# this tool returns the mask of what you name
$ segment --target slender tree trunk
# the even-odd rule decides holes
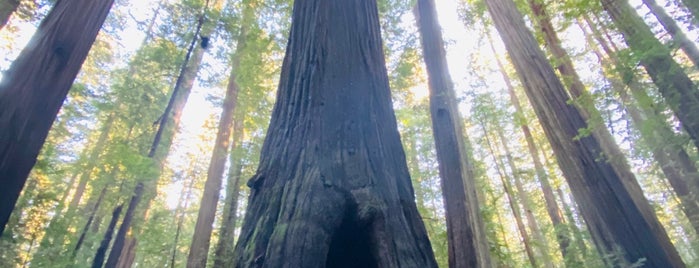
[[[104,262],[104,259],[113,234],[123,206],[119,205],[113,210],[112,217],[105,233],[104,237],[99,246],[92,264],[92,268],[101,268]]]
[[[688,38],[672,17],[654,0],[643,0],[643,2],[650,10],[664,28],[670,35],[677,46],[682,49],[695,66],[695,68],[699,68],[699,50],[694,42]]]
[[[158,149],[165,133],[166,146],[168,150],[174,134],[174,130],[165,132],[169,127],[169,123],[174,114],[172,114],[177,105],[181,102],[180,93],[190,78],[187,74],[190,70],[188,66],[199,37],[205,19],[204,15],[201,15],[195,28],[194,34],[188,48],[170,98],[166,107],[161,117],[158,121],[158,127],[148,153],[148,158],[155,159],[159,168],[162,168],[162,164],[168,152],[158,155]],[[134,217],[133,213],[136,208],[131,206],[138,206],[142,199],[145,191],[152,192],[156,191],[156,180],[150,180],[151,184],[147,185],[139,181],[134,190],[133,202],[130,202],[123,220],[116,237],[107,261],[106,268],[116,267],[119,257],[124,248],[127,233],[131,227],[130,225]],[[135,250],[136,243],[134,241],[132,249]],[[143,209],[143,219],[147,209]],[[150,200],[148,200],[146,207],[150,206]],[[208,6],[208,0],[205,5]]]
[[[87,235],[89,229],[96,215],[106,193],[107,187],[104,187],[100,193],[99,197],[97,200],[85,225],[71,254],[71,258],[75,258],[83,243]]]
[[[430,110],[442,188],[444,198],[447,227],[449,267],[490,267],[489,247],[485,234],[485,229],[478,202],[473,163],[471,152],[467,152],[464,137],[464,132],[461,125],[461,117],[458,111],[454,89],[447,65],[445,48],[437,16],[434,0],[417,0],[417,19],[421,37],[424,59],[428,72],[430,95]]]
[[[602,5],[612,18],[619,29],[622,33],[627,44],[640,58],[640,63],[646,70],[658,88],[665,101],[675,114],[695,144],[699,149],[699,91],[697,87],[672,57],[668,48],[657,40],[649,28],[626,0],[602,0]]]
[[[143,192],[143,184],[139,183],[136,187],[133,195],[130,201],[123,219],[119,229],[105,266],[105,267],[110,268],[117,267],[117,263],[126,243],[126,239],[125,235],[130,227],[135,211],[136,207],[140,200],[142,196]]]
[[[0,29],[4,28],[4,26],[8,23],[11,16],[18,8],[20,4],[20,0],[0,0]]]
[[[638,81],[638,79],[630,68],[620,62],[615,53],[592,25],[593,33],[589,34],[583,25],[579,25],[583,32],[588,36],[594,37],[607,55],[606,58],[596,45],[590,41],[593,50],[603,66],[613,66],[613,68],[604,68],[606,74],[617,70],[618,75],[606,75],[613,89],[626,105],[626,109],[637,129],[646,131],[640,131],[642,138],[649,144],[653,157],[658,163],[661,169],[668,180],[673,190],[680,199],[683,210],[696,232],[699,233],[699,201],[695,193],[699,187],[699,173],[695,165],[684,148],[676,143],[677,136],[657,109],[648,105],[652,100],[647,94]],[[623,84],[629,88],[632,96],[638,100],[634,104]],[[622,81],[616,77],[625,77]],[[693,186],[687,182],[694,182]]]
[[[43,21],[28,44],[4,75],[0,85],[0,129],[4,130],[0,138],[0,172],[3,176],[0,182],[0,220],[0,233],[2,233],[29,173],[46,138],[52,124],[112,5],[113,0],[76,0],[72,1],[58,1]]]
[[[219,233],[219,237],[215,252],[213,267],[217,268],[234,267],[234,257],[233,255],[235,236],[235,229],[237,221],[237,213],[240,194],[240,190],[242,166],[241,154],[237,153],[241,146],[241,142],[243,135],[243,117],[234,120],[234,133],[231,152],[230,153],[230,160],[231,164],[229,168],[226,193],[226,197],[224,207],[223,218]]]
[[[578,109],[568,103],[569,99],[565,89],[544,55],[515,5],[511,0],[487,0],[486,4],[503,39],[545,133],[551,144],[559,163],[599,249],[605,253],[618,253],[619,265],[645,260],[644,264],[650,267],[684,267],[684,264],[669,239],[665,231],[658,221],[648,203],[641,194],[636,181],[628,181],[608,161],[599,161],[600,155],[604,153],[603,146],[594,135],[581,136],[578,131],[588,127],[584,117]],[[638,188],[628,188],[635,182]]]
[[[513,214],[517,228],[522,238],[522,241],[530,264],[534,267],[538,267],[536,255],[534,252],[532,244],[532,240],[527,230],[521,215],[520,207],[515,200],[515,196],[511,184],[504,171],[504,165],[496,154],[491,141],[490,140],[488,132],[486,128],[485,122],[481,122],[481,123],[488,148],[493,158],[497,172],[498,172],[502,185],[507,197],[509,206]]]
[[[527,220],[527,223],[536,242],[535,246],[538,250],[540,255],[544,262],[543,267],[553,267],[552,261],[548,253],[548,243],[532,211],[533,207],[528,194],[525,190],[523,184],[519,171],[513,158],[505,136],[500,126],[496,125],[495,130],[500,140],[506,155],[507,162],[510,169],[516,190]]]
[[[547,213],[554,227],[559,248],[563,257],[569,265],[574,265],[578,264],[576,257],[569,255],[568,247],[570,246],[570,234],[566,232],[563,225],[564,223],[561,211],[557,202],[552,188],[549,179],[548,175],[538,153],[538,149],[526,119],[522,118],[517,119],[520,124],[527,146],[529,153],[532,158],[539,183],[544,197]],[[511,101],[515,109],[517,116],[522,117],[524,113],[521,102],[518,97],[504,66],[499,57],[495,58],[501,75],[506,84]],[[498,55],[491,38],[490,33],[488,33],[489,44],[494,55]]]
[[[418,213],[392,106],[384,59],[376,1],[296,0],[294,4],[291,30],[275,105],[256,174],[248,183],[251,189],[246,215],[235,251],[237,267],[437,267],[424,226]]]
[[[239,36],[230,74],[226,94],[223,103],[223,108],[221,112],[221,118],[218,127],[218,131],[208,171],[196,224],[187,262],[187,267],[191,268],[204,267],[206,266],[210,244],[210,240],[219,199],[219,193],[221,189],[222,179],[229,148],[231,147],[232,134],[234,125],[234,115],[236,110],[239,91],[239,86],[236,80],[240,65],[240,56],[245,48],[247,29],[243,25]],[[235,129],[235,131],[240,131],[240,129]],[[247,13],[251,13],[250,9]]]
[[[177,220],[177,227],[173,244],[172,257],[171,255],[170,267],[175,268],[176,261],[176,257],[178,249],[179,238],[184,221],[186,211],[189,205],[190,196],[196,180],[194,178],[197,176],[188,176],[192,178],[188,186],[182,190],[181,194],[178,201],[178,205],[175,212],[178,213]]]

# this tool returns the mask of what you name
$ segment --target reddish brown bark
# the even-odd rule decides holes
[[[414,195],[392,107],[384,59],[376,1],[296,0],[294,4],[291,30],[275,105],[266,139],[263,145],[257,173],[248,182],[251,192],[239,241],[235,248],[236,267],[436,267],[434,257],[414,200]]]
[[[636,181],[629,181],[607,161],[599,161],[600,155],[604,154],[603,144],[593,135],[580,135],[579,130],[588,128],[585,118],[578,109],[569,104],[570,100],[563,85],[556,75],[525,23],[514,2],[510,0],[487,0],[486,3],[520,78],[559,163],[597,246],[604,253],[615,253],[618,257],[615,262],[610,260],[611,265],[624,265],[641,261],[649,267],[684,267],[684,264],[648,204],[640,194],[639,187],[630,187]]]
[[[47,16],[42,22],[31,40],[5,74],[0,86],[0,127],[3,131],[0,137],[0,174],[3,174],[0,190],[0,233],[3,231],[20,192],[43,144],[50,128],[108,13],[114,0],[75,0],[73,1],[58,1]]]
[[[490,267],[489,246],[485,236],[485,229],[479,206],[472,158],[466,147],[463,129],[461,125],[461,117],[458,111],[454,89],[447,65],[445,47],[437,17],[434,0],[417,0],[417,19],[421,37],[424,59],[427,68],[430,93],[430,110],[442,189],[444,198],[447,227],[449,267]]]

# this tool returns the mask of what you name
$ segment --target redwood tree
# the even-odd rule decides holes
[[[40,25],[31,40],[5,74],[0,85],[0,157],[0,185],[0,229],[0,233],[3,231],[23,186],[61,106],[105,19],[114,0],[74,0],[72,1],[58,1]]]
[[[417,0],[417,18],[422,44],[424,60],[427,68],[429,81],[431,118],[434,135],[446,215],[448,244],[449,267],[490,267],[489,245],[486,239],[484,223],[480,212],[476,189],[476,183],[473,164],[464,139],[464,134],[461,124],[461,117],[458,111],[454,87],[447,65],[445,47],[438,21],[434,0]]]
[[[246,215],[235,251],[237,267],[437,267],[422,221],[418,213],[392,106],[381,40],[376,0],[337,1],[333,0],[296,0],[294,6],[291,31],[274,109],[257,172],[247,183],[251,190]]]
[[[485,0],[496,27],[499,31],[536,114],[553,149],[562,171],[579,206],[597,247],[603,254],[615,254],[618,258],[608,260],[608,264],[622,266],[641,262],[648,267],[684,267],[682,260],[644,198],[636,181],[624,181],[622,175],[607,161],[601,161],[600,157],[604,153],[602,145],[595,135],[580,135],[579,130],[588,128],[583,114],[572,105],[564,87],[538,45],[512,0]]]

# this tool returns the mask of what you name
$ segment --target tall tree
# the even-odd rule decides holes
[[[222,179],[233,131],[240,131],[240,129],[233,129],[234,125],[234,116],[237,106],[238,96],[240,89],[236,80],[238,71],[240,66],[240,55],[245,48],[245,40],[247,33],[245,26],[243,26],[240,31],[235,54],[233,57],[232,65],[226,92],[223,103],[223,107],[218,127],[218,131],[211,159],[203,192],[194,233],[187,262],[187,267],[205,267],[207,262],[209,245],[218,203],[222,183]],[[251,14],[252,10],[246,9],[248,18]]]
[[[676,21],[667,13],[663,7],[658,4],[655,0],[643,0],[644,4],[648,7],[663,27],[672,38],[676,46],[683,50],[687,56],[692,62],[696,68],[699,68],[699,50],[694,42],[686,36],[682,29],[678,25]]]
[[[576,256],[569,255],[570,238],[563,225],[564,223],[558,203],[556,202],[554,193],[547,173],[539,155],[539,150],[526,119],[522,118],[524,115],[524,110],[510,78],[510,76],[507,72],[504,65],[498,56],[494,57],[500,73],[507,88],[511,103],[515,109],[515,115],[526,141],[528,151],[532,159],[539,184],[543,194],[546,207],[547,213],[554,227],[555,232],[560,251],[567,263],[572,264],[576,261]],[[494,46],[490,32],[487,32],[490,50],[496,55],[498,54]]]
[[[74,1],[58,1],[41,24],[27,46],[4,75],[0,87],[0,129],[4,129],[0,141],[0,174],[4,174],[2,180],[4,186],[0,190],[0,233],[3,231],[17,199],[55,118],[112,5],[114,0],[78,0]]]
[[[660,42],[628,2],[624,0],[601,0],[603,7],[612,18],[615,24],[622,33],[627,45],[631,49],[656,85],[665,101],[677,117],[697,147],[699,147],[699,91],[697,87],[677,62],[673,59],[669,49]]]
[[[584,116],[573,106],[568,104],[569,98],[561,82],[548,62],[513,1],[509,0],[486,0],[487,7],[502,38],[546,135],[550,142],[562,170],[592,234],[598,249],[605,254],[611,253],[618,254],[618,265],[631,264],[641,262],[650,267],[683,267],[685,266],[647,202],[637,202],[644,199],[638,189],[628,189],[628,185],[635,182],[625,182],[609,162],[599,160],[600,154],[604,152],[599,141],[593,135],[580,135],[579,130],[588,128]]]
[[[440,27],[438,21],[434,0],[417,0],[417,19],[421,37],[424,60],[427,68],[430,93],[430,110],[445,206],[446,213],[449,260],[449,267],[490,267],[489,248],[476,190],[476,182],[471,152],[468,152],[464,142],[464,132],[461,125],[461,117],[458,111],[454,89],[447,65],[445,48]]]
[[[291,31],[275,106],[256,175],[248,182],[251,192],[240,238],[235,250],[237,267],[436,267],[425,229],[417,210],[393,111],[382,49],[377,6],[374,0],[343,1],[325,0],[299,0],[294,2]]]

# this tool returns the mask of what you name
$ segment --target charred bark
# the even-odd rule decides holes
[[[525,23],[521,14],[511,0],[486,0],[487,7],[502,38],[547,137],[551,144],[557,159],[597,246],[604,253],[612,253],[618,255],[618,262],[608,264],[617,265],[633,264],[642,260],[647,267],[681,267],[685,266],[656,217],[648,203],[636,188],[630,188],[636,181],[626,181],[627,177],[620,174],[608,161],[600,161],[600,156],[604,154],[603,145],[594,135],[580,135],[579,130],[588,128],[585,118],[577,108],[568,104],[569,98],[563,85],[556,75]]]
[[[434,0],[418,0],[416,16],[421,37],[424,59],[427,68],[430,94],[430,111],[445,207],[447,226],[449,267],[490,267],[489,245],[486,239],[484,223],[480,211],[476,188],[477,188],[471,152],[466,151],[467,147],[464,140],[464,133],[461,123],[461,116],[458,112],[454,87],[447,65],[445,47],[437,17]]]
[[[0,87],[0,129],[4,130],[0,136],[0,174],[3,174],[0,190],[0,233],[3,231],[27,177],[47,136],[49,130],[56,116],[112,5],[114,0],[77,0],[73,1],[58,1],[40,25],[32,39],[4,75]]]
[[[437,267],[423,224],[414,201],[414,195],[393,111],[383,53],[376,1],[296,0],[294,4],[292,25],[275,106],[256,175],[247,182],[251,190],[246,215],[235,251],[236,267]]]

